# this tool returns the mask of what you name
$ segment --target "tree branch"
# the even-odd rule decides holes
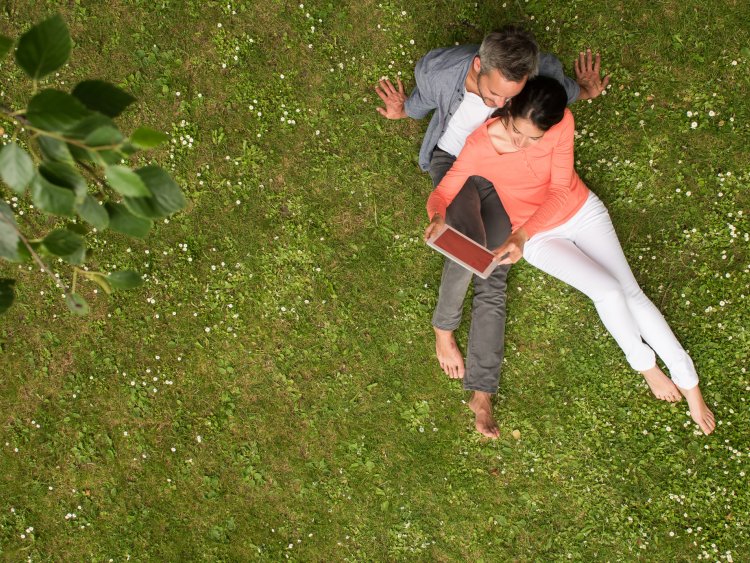
[[[104,190],[105,186],[104,182],[98,177],[95,170],[83,162],[77,161],[78,165],[86,171],[91,179],[95,182],[103,199],[106,199],[107,195]]]
[[[22,112],[14,111],[4,105],[0,105],[0,111],[5,117],[17,122],[27,129],[41,135],[56,139],[64,142],[96,153],[107,150],[117,150],[122,147],[122,143],[92,147],[83,142],[59,134],[34,127],[25,116],[25,111]]]
[[[0,219],[10,226],[14,229],[34,260],[43,272],[47,274],[52,280],[56,287],[63,290],[63,297],[67,299],[69,295],[67,286],[62,281],[58,279],[32,247],[27,238],[20,231],[14,223],[7,218],[4,214],[0,213]]]

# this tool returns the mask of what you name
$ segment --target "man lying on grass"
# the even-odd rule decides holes
[[[597,97],[605,90],[609,79],[600,77],[600,56],[593,57],[590,50],[580,54],[575,63],[577,82],[565,76],[560,61],[553,55],[540,52],[532,35],[518,27],[508,27],[485,36],[481,45],[468,45],[432,50],[419,60],[415,69],[416,86],[408,97],[400,80],[397,88],[385,77],[375,89],[386,106],[376,108],[387,119],[422,119],[434,110],[420,150],[419,166],[430,174],[434,188],[438,185],[461,151],[468,136],[498,108],[502,108],[521,91],[529,77],[539,74],[557,79],[565,88],[568,103]],[[489,373],[497,381],[503,356],[506,309],[506,281],[509,265],[498,266],[487,280],[476,280],[466,370],[462,354],[455,341],[454,332],[460,323],[464,297],[472,273],[446,258],[437,303],[432,322],[436,337],[436,354],[441,367],[449,377],[464,380],[464,389],[475,390],[470,404],[477,417],[477,430],[488,436],[497,437],[497,429],[491,414],[491,393],[478,391],[477,382],[486,379]],[[504,242],[510,232],[510,222],[499,201],[486,242],[488,248],[495,248]],[[466,181],[488,197],[493,197],[494,190],[487,180],[474,176]]]

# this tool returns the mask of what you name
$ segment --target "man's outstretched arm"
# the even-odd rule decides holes
[[[604,92],[608,84],[610,79],[609,75],[601,76],[600,73],[601,66],[600,55],[598,52],[593,58],[591,49],[587,49],[586,53],[580,52],[578,58],[574,62],[576,81],[581,89],[577,100],[594,99]]]
[[[415,84],[410,94],[406,94],[401,80],[397,77],[397,89],[387,77],[382,77],[375,89],[385,106],[376,108],[380,114],[389,119],[401,119],[407,117],[414,119],[422,119],[437,107],[436,94],[434,90],[434,81],[439,79],[431,69],[430,60],[434,59],[433,51],[420,59],[417,63],[414,70]]]
[[[396,120],[408,117],[405,108],[406,95],[400,78],[397,78],[398,89],[397,90],[388,78],[381,78],[375,89],[378,95],[385,104],[385,108],[381,107],[376,108],[381,115],[388,119]]]

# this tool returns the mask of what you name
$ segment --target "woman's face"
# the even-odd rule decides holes
[[[514,118],[510,115],[506,127],[511,141],[514,146],[519,149],[524,149],[538,142],[543,137],[544,132],[535,126],[531,120],[521,117]]]

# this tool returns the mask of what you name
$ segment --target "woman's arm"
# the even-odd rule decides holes
[[[568,109],[556,132],[558,138],[552,152],[550,166],[551,170],[550,183],[547,197],[537,210],[526,222],[523,226],[528,238],[532,237],[546,226],[558,212],[565,207],[567,201],[570,196],[575,178],[574,161],[574,118]]]

